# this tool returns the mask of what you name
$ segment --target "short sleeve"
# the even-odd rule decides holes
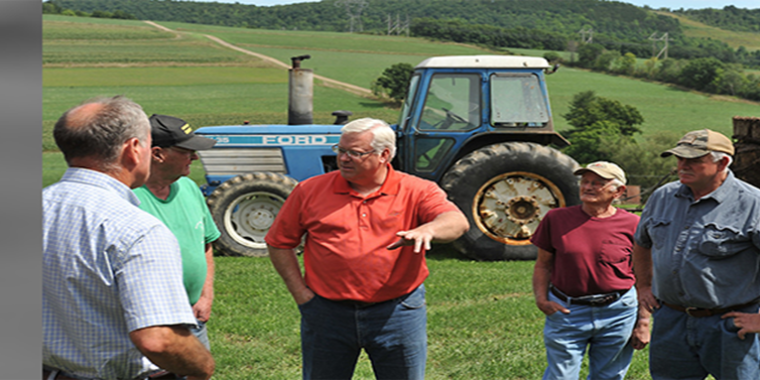
[[[642,247],[647,249],[651,248],[653,244],[648,232],[648,227],[651,222],[651,211],[654,207],[654,203],[650,196],[650,199],[644,209],[641,216],[637,226],[636,231],[634,235],[634,240],[636,244]]]
[[[539,224],[535,231],[530,240],[535,246],[548,252],[554,253],[556,251],[551,242],[551,220],[554,214],[554,210],[550,210],[544,217]]]
[[[303,209],[303,202],[304,190],[302,186],[303,182],[297,185],[288,197],[279,211],[273,223],[265,237],[266,243],[273,247],[283,249],[291,249],[297,247],[301,242],[301,240],[306,231],[301,222],[300,215]]]
[[[189,324],[196,324],[183,283],[181,257],[178,244],[173,234],[162,224],[157,224],[132,244],[116,255],[119,259],[114,264],[115,279],[119,289],[119,295],[124,311],[124,316],[129,332],[151,326]]]
[[[445,192],[435,183],[431,181],[422,180],[420,195],[421,194],[420,200],[418,206],[418,220],[419,224],[424,224],[433,220],[442,213],[454,211],[461,212],[461,210],[452,202],[448,200]]]

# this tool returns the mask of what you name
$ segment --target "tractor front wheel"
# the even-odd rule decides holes
[[[237,176],[221,184],[207,197],[207,203],[214,221],[220,230],[221,236],[213,244],[218,253],[227,256],[246,256],[261,257],[269,255],[264,238],[285,200],[298,182],[281,174],[266,172],[257,172]]]

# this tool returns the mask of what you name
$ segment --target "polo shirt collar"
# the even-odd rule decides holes
[[[379,190],[373,194],[386,195],[397,195],[399,191],[401,178],[401,174],[395,171],[390,164],[386,164],[388,171],[385,181]],[[350,186],[347,180],[338,172],[333,183],[333,191],[336,193],[345,194],[356,193]]]

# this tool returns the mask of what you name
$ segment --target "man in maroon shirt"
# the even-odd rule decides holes
[[[575,175],[581,175],[581,205],[551,210],[542,221],[531,240],[539,249],[533,276],[533,288],[537,306],[546,316],[544,335],[548,364],[543,379],[578,379],[583,356],[587,348],[589,353],[589,379],[623,379],[630,365],[634,348],[641,349],[649,342],[649,318],[647,313],[639,314],[631,257],[634,233],[639,219],[637,215],[612,206],[613,201],[624,193],[626,180],[623,170],[615,164],[599,161],[576,171]]]

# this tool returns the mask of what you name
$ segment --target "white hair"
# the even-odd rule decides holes
[[[384,121],[378,119],[366,118],[363,118],[352,121],[341,128],[341,133],[361,133],[367,131],[371,131],[373,134],[373,139],[371,143],[373,149],[377,154],[388,148],[390,152],[389,162],[395,157],[396,151],[396,135],[392,128]]]
[[[713,162],[717,162],[721,161],[724,157],[728,159],[728,163],[724,169],[723,172],[727,172],[728,171],[728,167],[732,164],[733,160],[732,156],[728,154],[723,152],[711,151],[710,153]]]
[[[610,187],[613,192],[616,192],[621,186],[625,186],[625,184],[621,181],[617,179],[611,179],[609,183],[611,184],[611,187]]]

